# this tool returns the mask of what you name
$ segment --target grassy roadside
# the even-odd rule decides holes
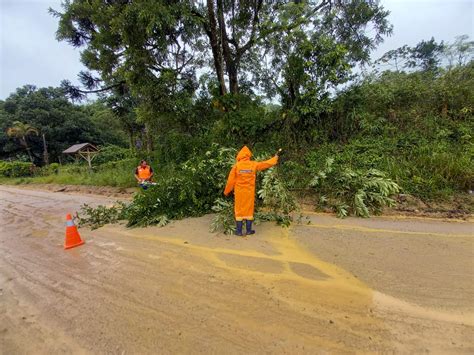
[[[74,173],[74,174],[66,172],[53,175],[15,178],[0,178],[0,184],[9,184],[13,185],[30,184],[48,184],[71,185],[109,186],[116,187],[136,187],[136,182],[131,173],[130,176],[111,171],[99,171],[101,172],[83,173]]]
[[[135,179],[131,176],[127,176],[124,174],[118,174],[115,172],[99,172],[74,174],[65,172],[66,173],[60,173],[53,175],[44,176],[26,177],[10,178],[0,177],[0,184],[18,185],[25,184],[48,184],[71,185],[104,186],[118,187],[127,188],[136,186]]]
[[[136,186],[136,182],[133,174],[136,163],[135,159],[127,159],[123,160],[110,162],[94,167],[91,172],[85,164],[72,164],[60,166],[57,164],[53,169],[46,167],[36,170],[33,176],[7,177],[0,175],[0,184],[9,184],[13,185],[26,184],[48,184],[71,185],[104,186],[119,187],[124,188]]]

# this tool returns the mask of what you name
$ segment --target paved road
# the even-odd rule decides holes
[[[89,195],[73,195],[0,186],[0,354],[35,353],[289,353],[346,352],[403,352],[474,353],[474,236],[472,223],[416,219],[382,218],[340,220],[327,215],[309,214],[310,224],[281,229],[270,224],[257,226],[257,234],[249,238],[237,238],[208,233],[211,216],[174,222],[163,228],[127,229],[120,225],[108,226],[95,231],[80,229],[86,245],[66,251],[62,249],[65,213],[76,211],[83,202],[93,205],[110,203],[113,199]]]

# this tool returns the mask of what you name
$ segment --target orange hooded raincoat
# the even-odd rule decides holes
[[[254,216],[255,188],[256,172],[267,169],[277,164],[278,160],[278,155],[268,160],[260,162],[250,160],[252,154],[250,150],[247,146],[244,146],[237,155],[237,162],[230,171],[224,193],[227,196],[233,189],[235,196],[235,217],[237,221],[248,220],[253,220]]]

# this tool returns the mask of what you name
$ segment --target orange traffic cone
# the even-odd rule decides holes
[[[65,238],[64,249],[67,249],[75,247],[84,244],[84,241],[82,241],[77,229],[77,228],[72,219],[71,214],[67,214],[66,219],[66,234]]]

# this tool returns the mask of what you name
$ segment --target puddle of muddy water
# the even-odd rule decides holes
[[[319,270],[310,265],[302,263],[296,262],[290,262],[289,264],[292,271],[304,278],[315,280],[327,280],[329,276],[325,274]]]

